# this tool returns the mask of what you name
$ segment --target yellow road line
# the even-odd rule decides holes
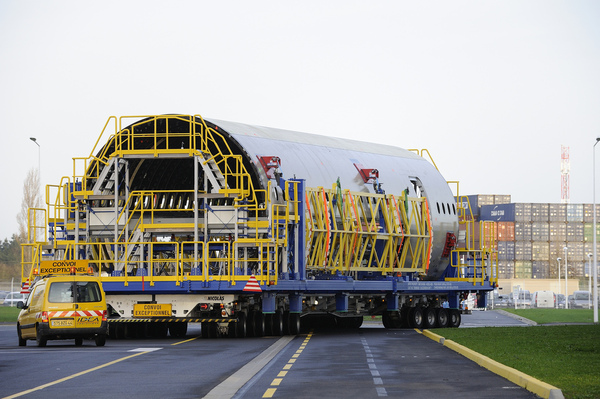
[[[177,345],[188,342],[198,339],[198,337],[196,337],[186,340],[178,342],[171,344],[172,346]]]
[[[103,368],[117,363],[150,352],[140,352],[138,353],[121,358],[104,364],[69,376],[65,377],[43,385],[5,397],[2,399],[10,399],[15,398],[55,385],[69,380]]]

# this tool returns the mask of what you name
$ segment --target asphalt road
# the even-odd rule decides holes
[[[27,347],[18,347],[15,325],[0,325],[0,397],[48,398],[71,397],[102,398],[112,397],[145,398],[306,398],[369,398],[392,397],[429,398],[436,396],[447,398],[534,398],[533,394],[482,368],[458,354],[411,329],[385,330],[377,323],[367,323],[363,328],[355,330],[320,330],[294,337],[273,337],[238,339],[201,339],[198,325],[191,325],[185,339],[108,340],[105,347],[96,347],[92,341],[84,341],[83,347],[75,347],[73,341],[49,341],[47,348],[39,348],[30,340]],[[464,315],[463,322],[467,326],[479,324],[484,325],[523,324],[495,312],[475,312],[471,315]]]

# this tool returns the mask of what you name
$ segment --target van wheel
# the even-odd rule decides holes
[[[36,337],[37,345],[40,347],[45,347],[47,343],[47,337],[43,336],[39,326],[38,325],[36,332]]]
[[[18,337],[18,342],[19,346],[26,346],[26,340],[22,338],[22,335],[20,325],[17,325]]]
[[[96,347],[97,346],[104,346],[106,342],[106,335],[102,334],[103,335],[97,335],[95,338]]]
[[[75,338],[75,346],[82,346],[83,342],[83,338]]]

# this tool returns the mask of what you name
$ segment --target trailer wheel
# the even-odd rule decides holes
[[[238,316],[238,322],[236,323],[232,323],[235,325],[236,331],[236,337],[240,338],[244,338],[246,337],[247,329],[247,323],[246,316],[244,312],[239,312],[237,318]],[[231,322],[230,324],[230,329],[231,327]]]
[[[178,338],[183,337],[186,335],[187,331],[187,326],[188,328],[187,322],[174,322],[172,323],[168,323],[168,330],[171,337]],[[164,335],[165,337],[166,335],[166,330],[165,328]],[[158,323],[161,324],[165,324],[163,323]]]
[[[283,312],[279,309],[275,311],[275,312],[272,316],[272,334],[276,336],[280,336],[283,335],[284,328],[283,323]]]
[[[422,329],[424,321],[423,309],[419,306],[418,306],[411,308],[408,314],[408,321],[411,328],[413,328]]]
[[[205,339],[209,337],[209,329],[208,322],[201,322],[201,336],[204,340]]]
[[[449,324],[449,314],[447,309],[443,308],[438,308],[437,313],[437,324],[438,328],[447,328]]]
[[[461,311],[458,309],[452,309],[450,310],[450,314],[449,327],[451,327],[456,328],[460,326],[461,322]]]
[[[435,308],[431,307],[428,307],[423,310],[423,328],[428,329],[435,328],[436,326],[437,313]]]
[[[290,314],[287,310],[283,312],[283,334],[286,335],[290,335]]]
[[[263,312],[259,310],[254,312],[254,335],[257,337],[261,337],[265,335],[265,318]]]
[[[252,337],[254,336],[255,326],[255,312],[253,311],[249,311],[246,320],[247,337]]]
[[[208,337],[211,338],[218,338],[219,333],[218,328],[218,324],[215,322],[209,322],[208,325]]]
[[[265,331],[264,335],[266,336],[270,336],[274,335],[273,332],[273,314],[263,314],[264,321],[265,325]]]
[[[300,314],[298,313],[290,313],[289,316],[289,330],[291,335],[296,335],[300,333],[301,324],[300,321]]]

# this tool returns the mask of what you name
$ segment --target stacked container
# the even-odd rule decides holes
[[[478,215],[480,221],[497,221],[498,258],[499,278],[536,278],[540,279],[557,278],[558,268],[557,258],[561,258],[561,275],[564,275],[565,250],[570,277],[579,278],[586,277],[586,264],[589,260],[588,254],[593,253],[593,205],[589,204],[497,203],[479,206]],[[600,204],[596,208],[598,222],[600,226]],[[597,226],[598,240],[600,244],[600,230]],[[597,246],[600,254],[600,245]]]

